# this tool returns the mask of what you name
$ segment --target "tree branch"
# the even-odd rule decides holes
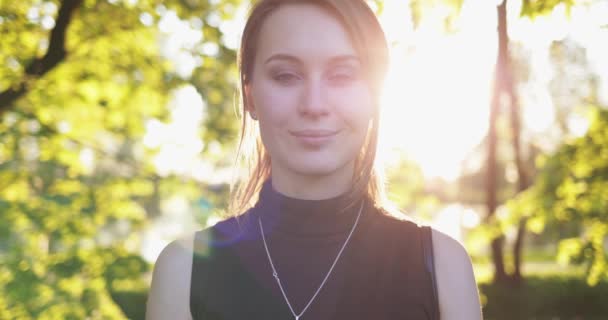
[[[40,78],[57,66],[60,62],[64,60],[67,54],[65,47],[67,29],[72,19],[73,12],[82,4],[83,0],[64,0],[59,9],[55,25],[50,34],[49,45],[46,53],[43,57],[34,59],[25,69],[23,77],[14,84],[4,91],[0,93],[0,116],[6,111],[11,108],[13,102],[22,96],[27,93],[32,83]]]

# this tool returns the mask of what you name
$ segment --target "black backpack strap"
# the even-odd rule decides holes
[[[422,226],[422,245],[424,257],[425,266],[430,275],[431,280],[433,289],[433,297],[431,315],[431,320],[439,320],[440,318],[439,305],[437,287],[435,269],[434,262],[434,258],[432,236],[432,231],[431,227],[427,226]]]

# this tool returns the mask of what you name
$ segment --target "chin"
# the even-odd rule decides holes
[[[326,159],[330,157],[326,157],[323,159],[308,159],[304,158],[298,159],[299,161],[290,163],[289,167],[290,171],[294,172],[298,174],[307,176],[316,177],[331,176],[337,174],[340,170],[344,170],[347,166],[347,162],[343,163],[339,162],[334,159]]]
[[[337,168],[326,167],[314,166],[308,166],[304,167],[292,168],[292,171],[295,172],[300,175],[314,177],[319,177],[330,176],[335,173],[336,173],[337,169]]]

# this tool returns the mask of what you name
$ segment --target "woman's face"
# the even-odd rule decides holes
[[[362,147],[373,112],[373,98],[363,71],[363,67],[345,29],[332,15],[317,6],[304,4],[289,4],[279,8],[267,17],[260,30],[253,70],[252,80],[246,90],[250,101],[249,109],[258,118],[262,140],[271,157],[273,177],[280,174],[287,177],[310,176],[352,177],[354,162]]]

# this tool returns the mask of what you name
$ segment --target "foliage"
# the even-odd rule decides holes
[[[387,185],[387,197],[391,204],[395,205],[397,209],[407,215],[414,214],[423,220],[430,220],[432,216],[432,212],[436,211],[439,206],[438,195],[432,193],[425,189],[425,183],[423,174],[419,166],[401,154],[398,160],[393,164],[387,167],[385,173]]]
[[[441,13],[444,30],[450,32],[455,31],[460,12],[465,0],[409,0],[410,9],[414,26],[420,26],[430,11],[441,9],[436,13]],[[585,0],[519,0],[522,2],[520,16],[533,18],[549,14],[557,7],[561,5],[565,6],[566,10],[569,11],[571,7],[579,3],[589,2]],[[499,1],[497,4],[503,2]]]
[[[533,0],[522,0],[522,5],[520,15],[523,16],[527,16],[533,18],[551,13],[556,7],[560,5],[564,5],[568,11],[573,6],[578,2],[584,2],[579,0],[545,0],[541,1]]]
[[[588,266],[587,273],[588,284],[595,285],[603,278],[608,278],[608,270],[606,263],[604,240],[608,233],[608,110],[595,108],[591,114],[590,127],[585,135],[567,142],[553,155],[539,159],[541,170],[532,187],[509,203],[513,218],[530,213],[529,228],[532,232],[541,233],[547,224],[580,224],[579,236],[561,240],[557,260],[563,263],[584,263]]]
[[[158,214],[158,202],[168,193],[202,186],[174,176],[161,181],[151,160],[157,150],[146,147],[143,142],[147,122],[153,119],[165,123],[169,116],[167,105],[172,89],[191,83],[202,96],[207,108],[205,129],[199,132],[204,143],[203,154],[214,154],[208,148],[213,141],[229,144],[237,133],[232,104],[235,79],[235,52],[223,42],[220,23],[233,14],[239,1],[84,0],[44,1],[0,1],[0,95],[0,223],[0,319],[122,319],[129,313],[115,305],[113,294],[131,280],[138,279],[151,268],[136,252],[140,240],[137,234],[150,215]],[[167,30],[178,23],[187,24],[194,33],[187,45],[163,44],[172,41]],[[192,74],[183,73],[164,50],[177,50],[180,55],[196,57]],[[48,73],[35,72],[34,67],[44,65],[46,56],[62,51],[68,53],[55,64],[47,65]],[[52,36],[61,23],[67,23],[65,42],[57,45]],[[69,20],[60,20],[63,6],[68,3],[77,6]],[[24,91],[14,100],[9,93],[19,92]]]
[[[128,319],[136,320],[141,319],[141,320],[145,319],[145,307],[147,299],[147,291],[143,290],[134,291],[130,290],[120,291],[112,292],[112,297],[121,308],[124,311],[125,315]]]
[[[410,0],[409,3],[413,25],[417,27],[423,23],[427,13],[440,8],[445,9],[442,14],[443,24],[445,31],[454,31],[454,25],[457,20],[464,1],[465,0]]]

